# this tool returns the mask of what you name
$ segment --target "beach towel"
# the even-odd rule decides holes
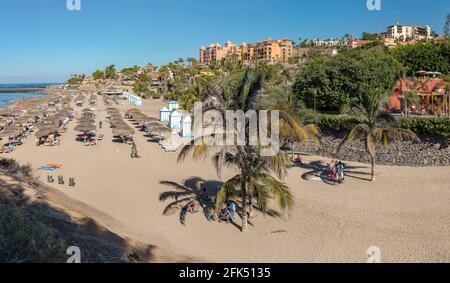
[[[58,168],[58,169],[63,167],[62,166],[61,164],[46,164],[45,166],[47,167]]]
[[[38,168],[38,170],[45,171],[54,171],[58,169],[58,168],[51,167],[41,166],[43,167]]]

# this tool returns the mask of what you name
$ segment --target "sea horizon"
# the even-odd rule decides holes
[[[12,103],[17,100],[22,99],[37,97],[47,95],[49,94],[37,88],[35,91],[29,91],[39,87],[44,87],[57,84],[58,83],[0,83],[0,108],[6,107]],[[1,92],[1,89],[6,89],[8,88],[14,88],[15,92]]]

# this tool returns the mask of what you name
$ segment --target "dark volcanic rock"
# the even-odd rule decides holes
[[[407,141],[401,142],[393,142],[390,147],[386,148],[381,144],[377,144],[376,151],[376,163],[380,165],[411,166],[450,166],[450,150],[446,141],[435,137],[421,137],[421,143],[416,143]],[[322,148],[318,148],[314,142],[307,142],[295,144],[294,149],[297,151],[326,157],[358,162],[369,163],[370,159],[365,150],[365,144],[361,141],[357,141],[349,143],[337,155],[337,147],[346,135],[346,132],[339,132],[327,129],[321,129]]]

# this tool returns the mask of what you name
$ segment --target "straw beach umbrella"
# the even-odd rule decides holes
[[[16,137],[20,135],[22,131],[22,129],[16,126],[11,126],[7,128],[6,128],[1,132],[0,133],[0,137]]]
[[[96,126],[92,124],[80,124],[75,127],[75,131],[82,132],[88,132],[96,130]]]
[[[91,112],[85,112],[83,113],[82,113],[81,117],[89,117],[90,118],[95,117],[97,116],[93,113]]]
[[[135,130],[129,127],[117,127],[112,129],[114,136],[119,136],[121,137],[126,136],[130,136],[135,134]]]
[[[45,129],[41,129],[35,133],[36,137],[39,138],[46,137],[57,132],[57,130],[49,128],[43,128]]]

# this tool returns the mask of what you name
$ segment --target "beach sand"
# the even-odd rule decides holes
[[[349,164],[349,176],[343,185],[329,185],[314,176],[314,167],[299,167],[291,169],[285,181],[291,188],[296,200],[294,210],[289,214],[282,214],[280,218],[257,214],[251,221],[248,233],[242,234],[237,226],[208,222],[202,213],[187,216],[186,227],[180,224],[179,215],[167,217],[162,215],[166,203],[159,202],[159,195],[172,187],[160,183],[166,181],[193,186],[205,181],[209,188],[217,188],[221,183],[210,160],[177,163],[177,153],[165,153],[158,144],[149,142],[142,132],[136,132],[135,139],[141,159],[131,160],[130,155],[130,146],[112,142],[112,131],[105,122],[105,129],[97,131],[106,137],[95,147],[86,147],[75,141],[75,120],[69,126],[69,131],[61,136],[61,146],[54,148],[36,147],[34,136],[30,137],[11,154],[1,156],[14,158],[23,163],[31,163],[34,169],[49,163],[63,164],[63,168],[53,173],[55,180],[59,174],[65,177],[66,185],[51,185],[57,190],[80,202],[94,208],[98,215],[88,215],[113,232],[140,242],[151,244],[172,255],[179,255],[180,261],[187,259],[198,262],[367,262],[367,249],[372,246],[380,247],[382,262],[450,262],[450,167],[420,168],[376,166],[377,180],[372,183],[360,178],[368,178],[369,165],[353,163]],[[157,118],[162,102],[144,101],[143,112]],[[99,97],[97,109],[97,121],[106,117],[105,107]],[[312,156],[305,159],[313,165],[330,160]],[[35,171],[36,175],[45,183],[47,171]],[[75,177],[76,187],[71,189],[67,184],[69,177]],[[132,107],[127,101],[118,108],[124,112]],[[224,172],[223,181],[232,176],[234,172]]]

